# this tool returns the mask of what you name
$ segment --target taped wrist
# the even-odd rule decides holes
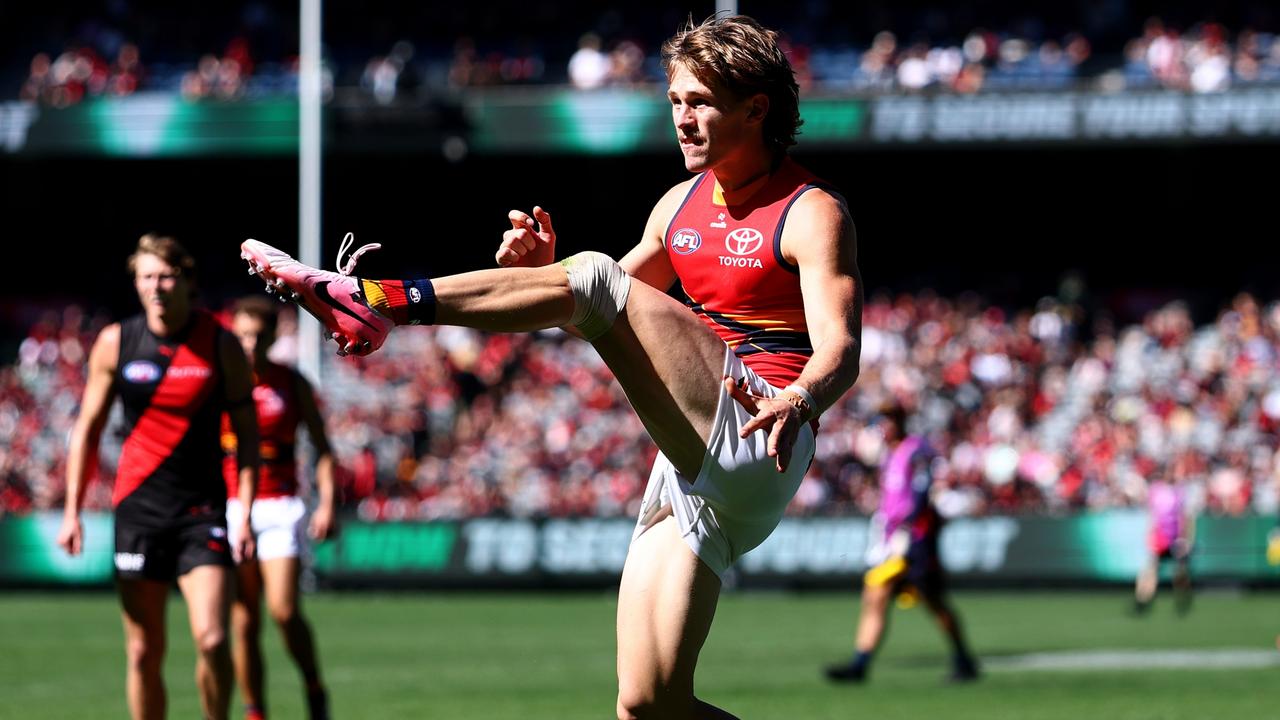
[[[588,341],[595,339],[609,330],[626,304],[630,288],[631,278],[611,257],[598,252],[582,252],[560,262],[566,271],[568,282],[574,297],[575,307],[570,323],[579,330]]]

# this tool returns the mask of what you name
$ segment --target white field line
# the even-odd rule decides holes
[[[1132,650],[1118,649],[1083,651],[1033,653],[1023,655],[991,656],[981,658],[982,670],[1019,672],[1023,671],[1094,670],[1102,671],[1164,669],[1211,669],[1215,670],[1280,666],[1280,652],[1272,649],[1223,648],[1207,650],[1177,649],[1165,650]]]

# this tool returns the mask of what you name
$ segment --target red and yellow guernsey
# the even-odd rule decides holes
[[[296,431],[301,419],[300,405],[297,399],[298,377],[293,369],[269,362],[266,368],[255,374],[252,393],[258,422],[260,443],[260,462],[256,498],[290,497],[297,493],[297,478],[295,454]],[[232,429],[229,416],[224,414],[222,421],[223,474],[228,498],[238,497],[237,438]]]
[[[783,258],[780,241],[789,210],[802,194],[818,186],[827,189],[816,177],[789,158],[784,158],[765,185],[741,205],[727,205],[713,171],[700,174],[667,228],[664,245],[692,309],[755,372],[777,388],[795,381],[812,353],[803,304],[798,267]]]

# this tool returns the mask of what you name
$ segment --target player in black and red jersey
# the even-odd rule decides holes
[[[225,487],[221,474],[220,420],[224,411],[230,414],[240,449],[238,460],[241,500],[248,508],[255,494],[258,460],[258,444],[248,363],[236,340],[207,312],[194,307],[195,262],[188,252],[173,239],[149,234],[142,237],[128,264],[144,312],[103,329],[90,353],[87,383],[69,447],[65,512],[57,543],[74,556],[82,551],[81,503],[98,456],[99,440],[115,397],[122,399],[126,430],[113,493],[115,516],[115,567],[126,637],[126,692],[132,718],[164,718],[167,701],[161,672],[166,641],[165,608],[170,585],[176,580],[187,603],[190,625],[197,650],[196,675],[202,709],[206,718],[227,718],[233,673],[226,630],[233,586],[232,557],[252,557],[253,538],[246,521],[235,547],[229,542],[225,518]]]

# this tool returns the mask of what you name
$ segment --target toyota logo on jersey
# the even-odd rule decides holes
[[[676,231],[673,235],[670,243],[673,250],[679,254],[684,255],[689,255],[696,251],[700,248],[702,241],[699,233],[693,229],[687,228],[683,228]]]
[[[738,228],[727,234],[725,241],[726,247],[729,252],[738,256],[749,256],[758,251],[763,244],[764,238],[761,232],[753,228]]]

